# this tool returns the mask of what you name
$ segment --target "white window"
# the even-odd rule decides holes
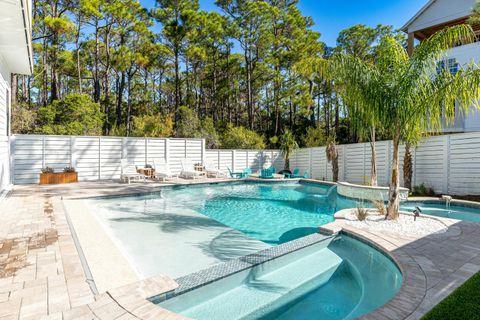
[[[437,74],[438,74],[446,70],[450,72],[450,73],[454,75],[458,72],[459,68],[459,64],[457,60],[454,58],[447,58],[449,59],[442,60],[437,63]]]

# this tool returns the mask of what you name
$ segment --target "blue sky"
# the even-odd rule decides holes
[[[304,15],[311,16],[315,23],[314,29],[322,33],[321,40],[325,42],[330,46],[335,46],[337,36],[340,31],[353,25],[362,23],[373,27],[379,24],[392,25],[396,28],[400,28],[406,22],[425,4],[427,0],[339,0],[300,0],[299,6]],[[202,10],[210,11],[213,10],[219,10],[215,5],[213,0],[199,0]],[[150,8],[154,6],[155,0],[141,0],[141,3],[146,7]]]

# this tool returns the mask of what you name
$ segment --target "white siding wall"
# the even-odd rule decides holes
[[[10,86],[10,73],[3,59],[0,55],[0,191],[4,190],[10,183],[10,167],[9,144],[9,128],[10,98],[9,94]]]
[[[480,131],[480,111],[472,107],[465,115],[465,112],[457,107],[456,111],[456,115],[453,123],[447,123],[443,121],[444,132],[467,132]],[[471,44],[459,46],[449,50],[446,56],[446,59],[456,59],[460,67],[468,67],[473,62],[477,63],[477,66],[480,62],[480,42],[476,42]]]
[[[461,18],[469,15],[475,3],[475,0],[436,0],[419,16],[411,24],[408,29],[409,32],[417,31],[441,24]]]

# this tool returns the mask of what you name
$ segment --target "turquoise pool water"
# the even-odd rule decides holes
[[[333,221],[333,215],[335,211],[335,205],[332,197],[327,195],[332,186],[326,185],[300,184],[296,183],[288,184],[274,184],[249,183],[233,185],[222,185],[217,187],[197,188],[192,189],[187,195],[180,195],[177,190],[167,190],[163,193],[164,198],[181,201],[198,212],[232,228],[240,231],[249,236],[269,244],[276,245],[316,232],[319,226]]]
[[[286,183],[281,184],[236,182],[232,183],[165,188],[160,193],[134,196],[89,199],[88,204],[92,212],[140,275],[146,277],[161,273],[176,278],[205,268],[214,264],[232,259],[317,232],[319,226],[332,221],[335,210],[335,193],[329,185]]]
[[[401,287],[402,277],[396,266],[387,257],[365,244],[344,235],[332,242],[322,242],[233,275],[195,290],[160,303],[162,307],[197,320],[241,320],[251,319],[274,320],[303,320],[318,319],[329,320],[352,319],[368,313],[389,301]]]
[[[426,214],[435,216],[455,219],[476,222],[480,222],[480,209],[476,208],[453,204],[451,204],[448,208],[444,202],[436,201],[408,201],[401,205],[401,209],[407,211],[413,211],[417,206],[421,209],[423,214]]]
[[[236,182],[230,183],[164,188],[161,193],[135,196],[93,199],[89,201],[92,211],[141,275],[150,276],[161,273],[177,277],[202,269],[211,265],[254,252],[270,246],[277,245],[317,232],[319,226],[332,222],[334,213],[345,208],[355,208],[358,204],[353,200],[338,196],[335,188],[330,185],[292,182],[282,183],[263,183]],[[432,202],[407,202],[400,205],[403,210],[411,211],[418,205],[426,214],[480,222],[480,210],[476,209],[452,205],[448,211],[444,204]],[[363,202],[364,207],[370,206],[369,202]]]

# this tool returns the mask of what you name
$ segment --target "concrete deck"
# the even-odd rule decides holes
[[[155,183],[125,185],[114,182],[94,182],[57,186],[16,186],[10,196],[1,202],[0,217],[0,319],[185,319],[149,302],[146,298],[165,294],[175,289],[177,284],[168,277],[158,276],[139,281],[113,289],[109,289],[105,292],[96,292],[91,280],[91,274],[85,268],[74,239],[75,234],[69,228],[62,198],[72,200],[91,195],[125,194],[156,191],[165,184]],[[378,233],[355,229],[339,220],[322,228],[332,231],[341,228],[381,247],[397,261],[404,275],[404,283],[399,294],[385,306],[364,317],[366,319],[418,319],[440,301],[480,269],[480,224],[447,219],[440,219],[450,226],[446,233],[419,238],[408,238],[398,234]]]

